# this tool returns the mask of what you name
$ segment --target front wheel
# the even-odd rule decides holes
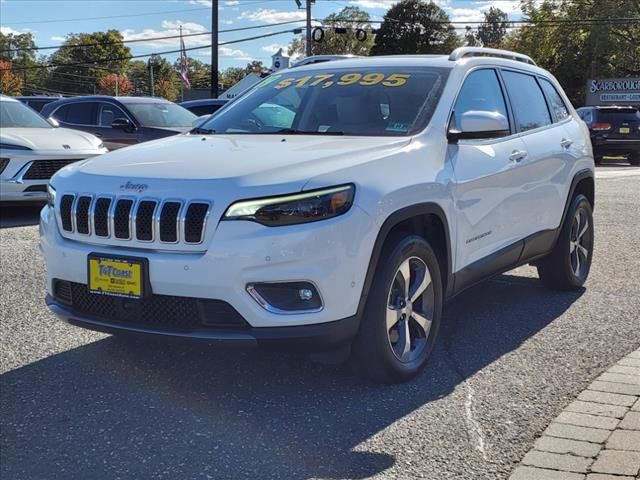
[[[571,204],[555,246],[551,253],[538,264],[538,273],[543,284],[551,289],[568,290],[580,288],[585,282],[589,273],[592,259],[594,242],[594,233],[592,207],[585,195],[579,194],[574,197]]]
[[[438,260],[430,245],[421,237],[415,235],[405,236],[393,236],[387,243],[382,253],[368,297],[359,333],[353,344],[352,359],[359,371],[372,380],[381,383],[399,383],[411,378],[424,368],[433,350],[441,321],[443,292]]]

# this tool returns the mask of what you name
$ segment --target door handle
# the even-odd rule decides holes
[[[528,152],[523,150],[515,150],[509,155],[509,159],[512,161],[519,162],[526,158],[528,154]]]
[[[561,147],[566,149],[570,147],[574,142],[572,139],[569,139],[563,138],[560,143]]]

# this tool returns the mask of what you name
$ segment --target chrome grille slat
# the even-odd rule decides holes
[[[196,245],[204,241],[207,224],[207,220],[213,203],[207,200],[188,200],[169,198],[165,199],[124,196],[97,195],[86,193],[62,193],[56,214],[62,231],[69,234],[106,240],[131,241],[150,243]]]

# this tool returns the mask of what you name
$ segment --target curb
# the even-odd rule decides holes
[[[601,375],[554,419],[511,475],[508,480],[635,480],[640,474],[640,348],[623,358]]]

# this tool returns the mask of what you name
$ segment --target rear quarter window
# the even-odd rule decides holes
[[[569,116],[569,112],[567,107],[562,98],[554,86],[546,79],[539,78],[538,80],[546,97],[547,100],[555,121],[561,121]]]

